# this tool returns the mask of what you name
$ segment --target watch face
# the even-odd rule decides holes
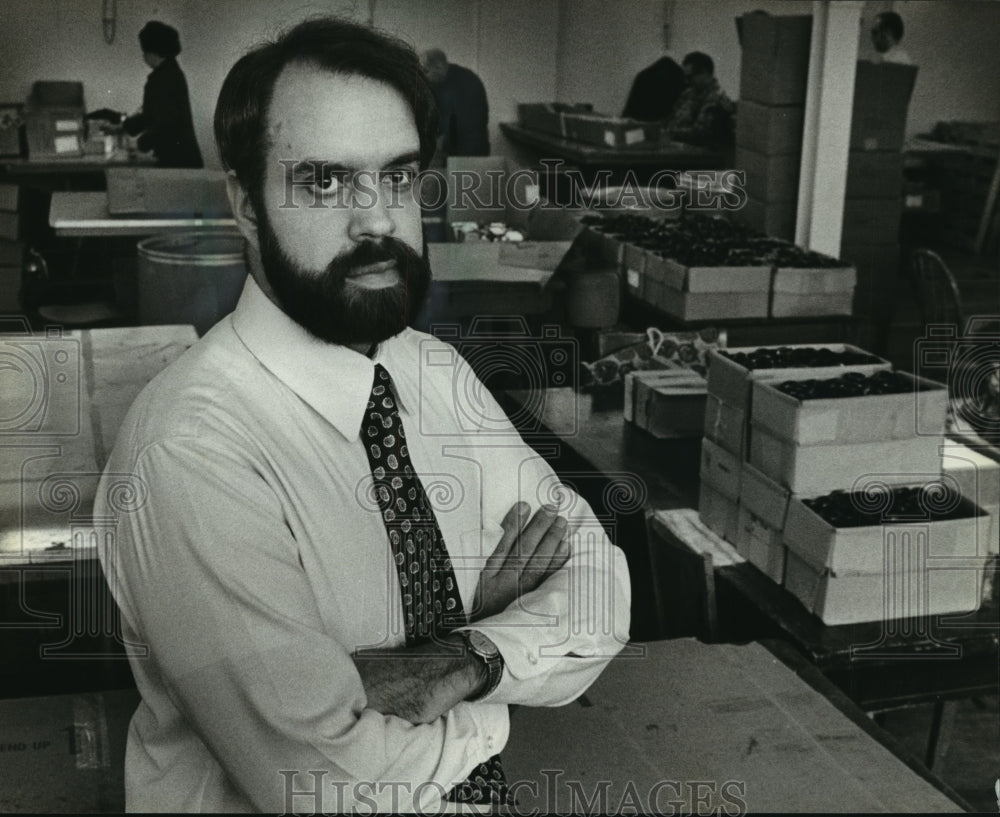
[[[468,632],[468,637],[469,643],[473,650],[487,658],[491,658],[497,656],[499,652],[497,647],[488,637],[481,633],[473,630]]]

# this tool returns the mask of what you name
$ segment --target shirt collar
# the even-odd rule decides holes
[[[260,363],[334,426],[345,438],[352,440],[358,437],[373,382],[375,361],[382,363],[392,375],[394,366],[392,353],[408,330],[380,344],[373,359],[340,345],[325,342],[312,335],[287,315],[265,295],[252,276],[248,276],[246,284],[232,317],[233,328],[239,338]],[[405,409],[405,401],[396,387],[396,396],[401,409]]]

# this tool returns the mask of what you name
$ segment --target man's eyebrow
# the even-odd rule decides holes
[[[287,165],[292,173],[307,172],[313,172],[321,168],[324,172],[339,173],[349,173],[359,170],[340,163],[314,158],[309,158]],[[420,162],[420,151],[411,151],[392,158],[384,164],[382,168],[396,167]]]

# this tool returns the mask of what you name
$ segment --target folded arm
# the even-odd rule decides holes
[[[126,620],[150,650],[151,669],[142,678],[154,678],[236,787],[261,811],[286,811],[287,772],[298,790],[309,790],[319,772],[330,782],[385,781],[401,784],[378,801],[380,810],[406,810],[418,806],[406,797],[433,797],[463,778],[472,765],[465,755],[486,730],[500,746],[506,739],[506,721],[463,705],[449,715],[418,723],[376,711],[365,685],[377,701],[379,684],[364,680],[351,653],[328,633],[277,498],[257,469],[232,450],[210,450],[187,440],[147,447],[135,467],[135,475],[144,482],[149,499],[133,513],[121,516],[117,552],[104,561]],[[470,675],[450,693],[460,701],[473,681]],[[437,787],[419,787],[428,780]]]

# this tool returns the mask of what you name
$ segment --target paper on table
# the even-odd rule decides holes
[[[56,136],[54,139],[54,149],[57,154],[62,153],[78,152],[80,148],[78,138],[76,134],[69,136]]]

